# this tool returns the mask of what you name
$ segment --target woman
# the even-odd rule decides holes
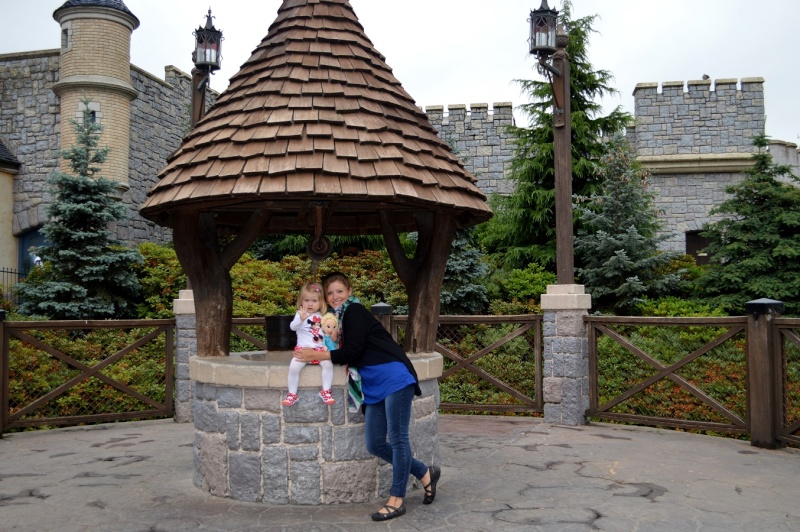
[[[303,349],[295,352],[294,357],[303,362],[319,359],[330,359],[333,363],[356,368],[360,372],[363,397],[362,411],[365,415],[366,448],[369,452],[392,465],[393,481],[388,502],[371,516],[374,521],[383,521],[404,515],[406,510],[404,503],[408,475],[413,474],[421,483],[425,491],[424,504],[433,503],[436,493],[436,488],[441,472],[437,466],[427,466],[413,457],[410,443],[409,428],[413,396],[421,394],[416,373],[407,355],[386,330],[352,294],[350,281],[344,274],[335,273],[325,277],[323,290],[329,305],[340,316],[339,336],[340,348],[325,352]]]

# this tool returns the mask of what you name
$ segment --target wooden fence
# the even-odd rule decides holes
[[[463,377],[458,373],[469,372],[485,383],[488,398],[497,398],[505,402],[472,402],[468,403],[449,401],[444,397],[439,408],[443,411],[459,411],[501,413],[511,412],[528,413],[539,413],[543,412],[542,387],[542,315],[496,316],[464,316],[444,315],[439,318],[436,351],[444,356],[445,362],[440,384]],[[408,316],[391,316],[388,327],[394,339],[399,340],[407,323]],[[490,372],[487,368],[499,365],[490,361],[494,358],[503,357],[501,363],[508,364],[506,380]],[[509,354],[508,350],[515,350],[511,345],[515,340],[519,345],[522,341],[527,354],[521,357]],[[528,367],[533,372],[532,376],[525,373]],[[528,384],[533,379],[533,385]]]
[[[587,414],[595,419],[747,435],[754,439],[773,437],[783,443],[800,444],[800,319],[782,318],[757,321],[753,316],[721,318],[653,318],[588,316],[590,407]],[[3,355],[0,361],[0,434],[8,428],[109,421],[173,415],[174,320],[0,322]],[[436,349],[445,358],[441,389],[447,391],[449,383],[478,389],[481,401],[460,402],[443,395],[440,410],[494,413],[541,413],[543,365],[542,315],[518,316],[441,316]],[[86,385],[85,394],[114,392],[126,397],[130,407],[117,412],[78,413],[74,415],[40,415],[71,390]],[[127,373],[117,370],[146,345],[156,342],[164,348],[158,371],[164,377],[157,393],[138,390],[136,384],[114,375]],[[87,332],[115,329],[129,335],[134,330],[143,331],[139,337],[104,352],[94,352],[79,343]],[[234,318],[231,334],[257,349],[265,349],[262,318]],[[50,388],[32,376],[8,374],[12,341],[16,357],[29,357],[19,364],[31,371],[35,364],[46,367]],[[387,315],[378,316],[397,339],[401,339],[408,317]],[[40,392],[26,390],[29,402],[9,404],[11,386],[38,388]],[[60,406],[69,412],[69,404]]]
[[[173,392],[174,384],[173,369],[175,320],[153,320],[44,321],[0,322],[0,336],[3,342],[0,362],[0,434],[10,428],[115,421],[174,415]],[[156,350],[163,360],[152,364],[142,352],[142,347],[159,341]],[[24,388],[26,400],[10,403],[10,386],[19,386]],[[103,336],[104,347],[86,340],[88,336],[102,332],[117,331]],[[10,361],[12,341],[15,345],[15,366],[17,374],[12,377]],[[139,389],[144,383],[151,384],[156,374],[161,382],[156,388]],[[141,375],[142,371],[148,372],[146,378]]]
[[[587,317],[590,373],[590,407],[587,415],[593,418],[655,426],[749,435],[754,444],[764,447],[776,447],[778,442],[800,444],[800,319],[758,317],[753,315],[744,317],[693,318],[631,317]]]

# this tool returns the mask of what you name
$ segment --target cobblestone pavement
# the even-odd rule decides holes
[[[383,503],[324,506],[273,506],[214,498],[192,484],[194,426],[165,420],[123,423],[9,434],[0,440],[0,530],[5,531],[268,531],[344,531],[375,530],[418,531],[563,531],[800,530],[800,449],[760,450],[742,441],[663,430],[603,424],[574,427],[554,426],[535,419],[485,416],[441,416],[439,425],[443,471],[435,503],[424,507],[420,488],[408,492],[406,516],[383,523],[373,523],[368,516]]]

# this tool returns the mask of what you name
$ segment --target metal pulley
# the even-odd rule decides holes
[[[327,225],[327,220],[331,212],[328,206],[327,202],[317,202],[312,205],[314,214],[315,224],[315,231],[306,247],[306,251],[309,257],[315,261],[321,261],[327,258],[331,254],[332,246],[330,239],[324,235],[325,226]]]

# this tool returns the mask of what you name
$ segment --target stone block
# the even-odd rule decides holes
[[[283,407],[283,415],[286,423],[319,423],[328,421],[328,409],[319,396],[319,390],[305,390],[298,390],[299,399],[292,407]]]
[[[224,387],[218,388],[217,395],[218,408],[241,408],[243,399],[243,390],[240,388],[233,388]]]
[[[320,484],[320,465],[316,462],[292,462],[290,474],[291,482],[290,501],[297,504],[302,504],[315,505],[320,504],[321,495]]]
[[[288,448],[289,453],[289,457],[291,464],[298,462],[305,462],[312,461],[317,462],[319,455],[319,448],[316,446],[304,445],[306,446],[295,446]]]
[[[230,496],[234,499],[244,501],[255,502],[260,501],[262,496],[261,491],[262,471],[260,454],[233,452],[229,454],[230,466]]]
[[[429,416],[438,410],[437,408],[435,396],[416,398],[412,403],[413,414],[413,418],[418,420]]]
[[[277,415],[271,415],[265,414],[261,416],[261,433],[262,443],[266,445],[274,443],[279,443],[281,439],[281,423],[282,425],[281,417]]]
[[[338,427],[333,430],[333,450],[335,461],[357,460],[370,458],[371,456],[367,451],[364,443],[365,439],[365,430],[363,425]]]
[[[228,478],[228,447],[226,441],[225,436],[221,434],[202,433],[200,441],[200,475],[202,479],[204,488],[210,493],[216,496],[225,497],[229,495]]]
[[[588,313],[584,310],[579,311],[560,311],[556,312],[556,326],[554,336],[575,337],[586,337],[586,326],[582,320]]]
[[[284,443],[289,444],[294,444],[315,443],[320,441],[319,428],[315,426],[294,426],[288,425],[284,431]]]
[[[377,494],[377,459],[376,461],[323,464],[321,471],[323,484],[322,497],[322,502],[326,504],[348,504],[370,502]]]
[[[195,423],[195,427],[199,430],[206,432],[221,432],[225,429],[221,425],[221,419],[217,411],[215,403],[195,400],[193,404],[193,414]]]
[[[281,406],[280,402],[283,398],[282,391],[277,389],[248,388],[244,390],[244,407],[249,410],[261,410],[273,413],[280,413]]]
[[[261,423],[260,425],[261,416],[256,413],[246,413],[239,416],[241,440],[240,446],[242,450],[249,451],[258,451],[261,446]]]
[[[263,502],[274,504],[287,504],[289,501],[289,490],[288,457],[285,447],[264,447],[262,451],[263,498]]]
[[[228,448],[232,450],[238,450],[240,446],[239,419],[239,413],[235,411],[224,411],[219,413],[220,421],[220,425],[225,434]]]
[[[562,378],[558,377],[545,377],[543,380],[543,399],[545,403],[560,403],[562,399]]]

